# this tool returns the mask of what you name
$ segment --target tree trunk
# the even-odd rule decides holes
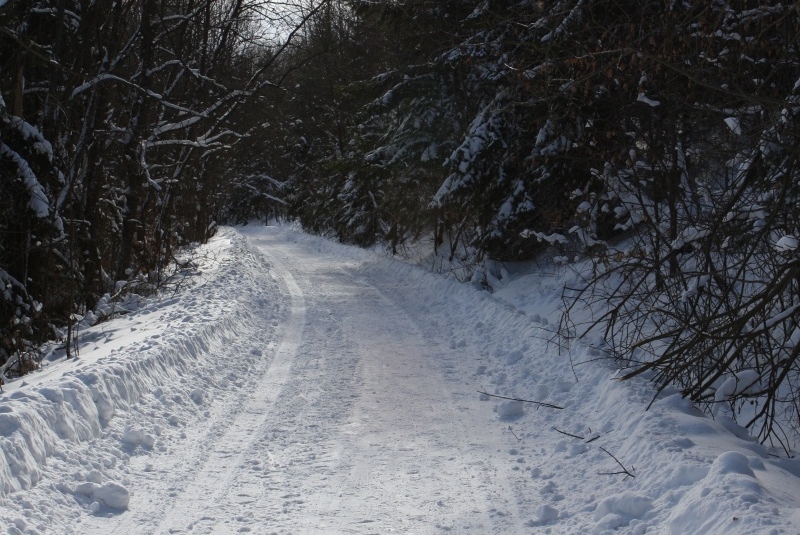
[[[127,162],[128,185],[125,195],[124,216],[120,248],[116,273],[117,280],[126,279],[130,273],[126,272],[133,264],[140,265],[135,260],[135,250],[136,242],[142,239],[141,232],[142,228],[141,213],[144,191],[144,171],[142,166],[144,130],[151,124],[152,104],[147,96],[137,92],[132,107],[127,146],[124,151]],[[153,66],[154,46],[153,18],[156,12],[157,2],[153,0],[144,0],[142,7],[140,29],[140,86],[145,89],[150,89],[152,76],[150,71]]]

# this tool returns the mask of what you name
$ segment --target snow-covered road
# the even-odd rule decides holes
[[[352,260],[328,257],[282,240],[277,235],[259,233],[249,239],[265,256],[290,299],[281,335],[270,364],[237,401],[236,414],[222,413],[205,424],[219,430],[197,439],[191,447],[201,453],[188,478],[182,473],[161,488],[182,489],[173,496],[148,491],[148,499],[160,494],[154,508],[118,517],[119,525],[95,517],[96,532],[213,533],[247,531],[286,533],[306,532],[419,533],[456,527],[494,533],[519,531],[518,514],[495,514],[516,506],[504,473],[492,466],[490,453],[500,445],[474,423],[474,412],[482,412],[484,422],[493,418],[473,392],[466,393],[444,376],[447,366],[434,340],[427,340],[414,321],[432,322],[429,316],[413,320],[392,300],[359,274]],[[170,472],[171,458],[164,458],[163,472]],[[457,358],[458,350],[446,357]]]
[[[10,386],[0,400],[0,441],[6,462],[1,467],[0,521],[9,533],[154,534],[258,533],[459,533],[794,534],[800,532],[798,461],[772,458],[764,447],[736,436],[736,424],[709,420],[673,394],[644,412],[650,394],[645,382],[618,383],[611,368],[594,362],[573,370],[569,359],[549,343],[547,295],[539,291],[539,314],[524,310],[519,293],[500,299],[393,260],[280,228],[246,227],[237,231],[224,228],[205,250],[204,271],[190,289],[118,319],[85,330],[79,361],[51,363],[45,370]],[[477,389],[551,403],[564,409],[540,408],[478,395]],[[594,349],[578,346],[569,355],[575,361],[592,360]],[[606,474],[620,470],[611,453],[636,477]]]

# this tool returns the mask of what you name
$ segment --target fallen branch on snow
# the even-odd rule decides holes
[[[622,470],[615,472],[598,472],[598,475],[619,475],[623,474],[626,476],[623,481],[629,477],[635,478],[635,475],[630,471],[612,454],[607,450],[601,446],[600,449],[607,454],[619,465]],[[632,471],[636,469],[632,467]]]
[[[535,401],[516,398],[507,397],[498,395],[490,394],[484,391],[478,390],[477,392],[484,395],[488,396],[507,400],[516,401],[535,404],[542,407],[557,409],[562,410],[565,408],[563,407],[547,403]]]
[[[552,429],[561,434],[574,438],[581,440],[588,444],[600,438],[602,435],[597,435],[593,438],[587,439],[584,437],[572,434],[561,430],[553,426]],[[589,429],[589,430],[591,434],[591,429]]]

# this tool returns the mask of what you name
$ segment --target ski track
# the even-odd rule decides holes
[[[155,527],[155,533],[178,533],[184,530],[199,533],[213,533],[219,522],[237,522],[247,524],[250,516],[242,511],[250,505],[264,499],[262,461],[257,455],[259,442],[263,440],[263,429],[272,422],[272,408],[288,379],[304,331],[306,308],[303,294],[288,270],[279,270],[291,301],[287,324],[281,341],[267,370],[248,392],[225,429],[208,442],[209,448],[204,448],[202,468],[193,473],[193,479],[186,484],[171,507],[165,511],[168,515]]]

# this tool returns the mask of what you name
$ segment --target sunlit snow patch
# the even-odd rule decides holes
[[[739,120],[733,117],[729,117],[724,120],[725,123],[732,132],[737,135],[741,135],[742,132]]]
[[[781,252],[793,251],[797,249],[799,243],[797,237],[791,235],[787,235],[780,238],[774,247]]]

